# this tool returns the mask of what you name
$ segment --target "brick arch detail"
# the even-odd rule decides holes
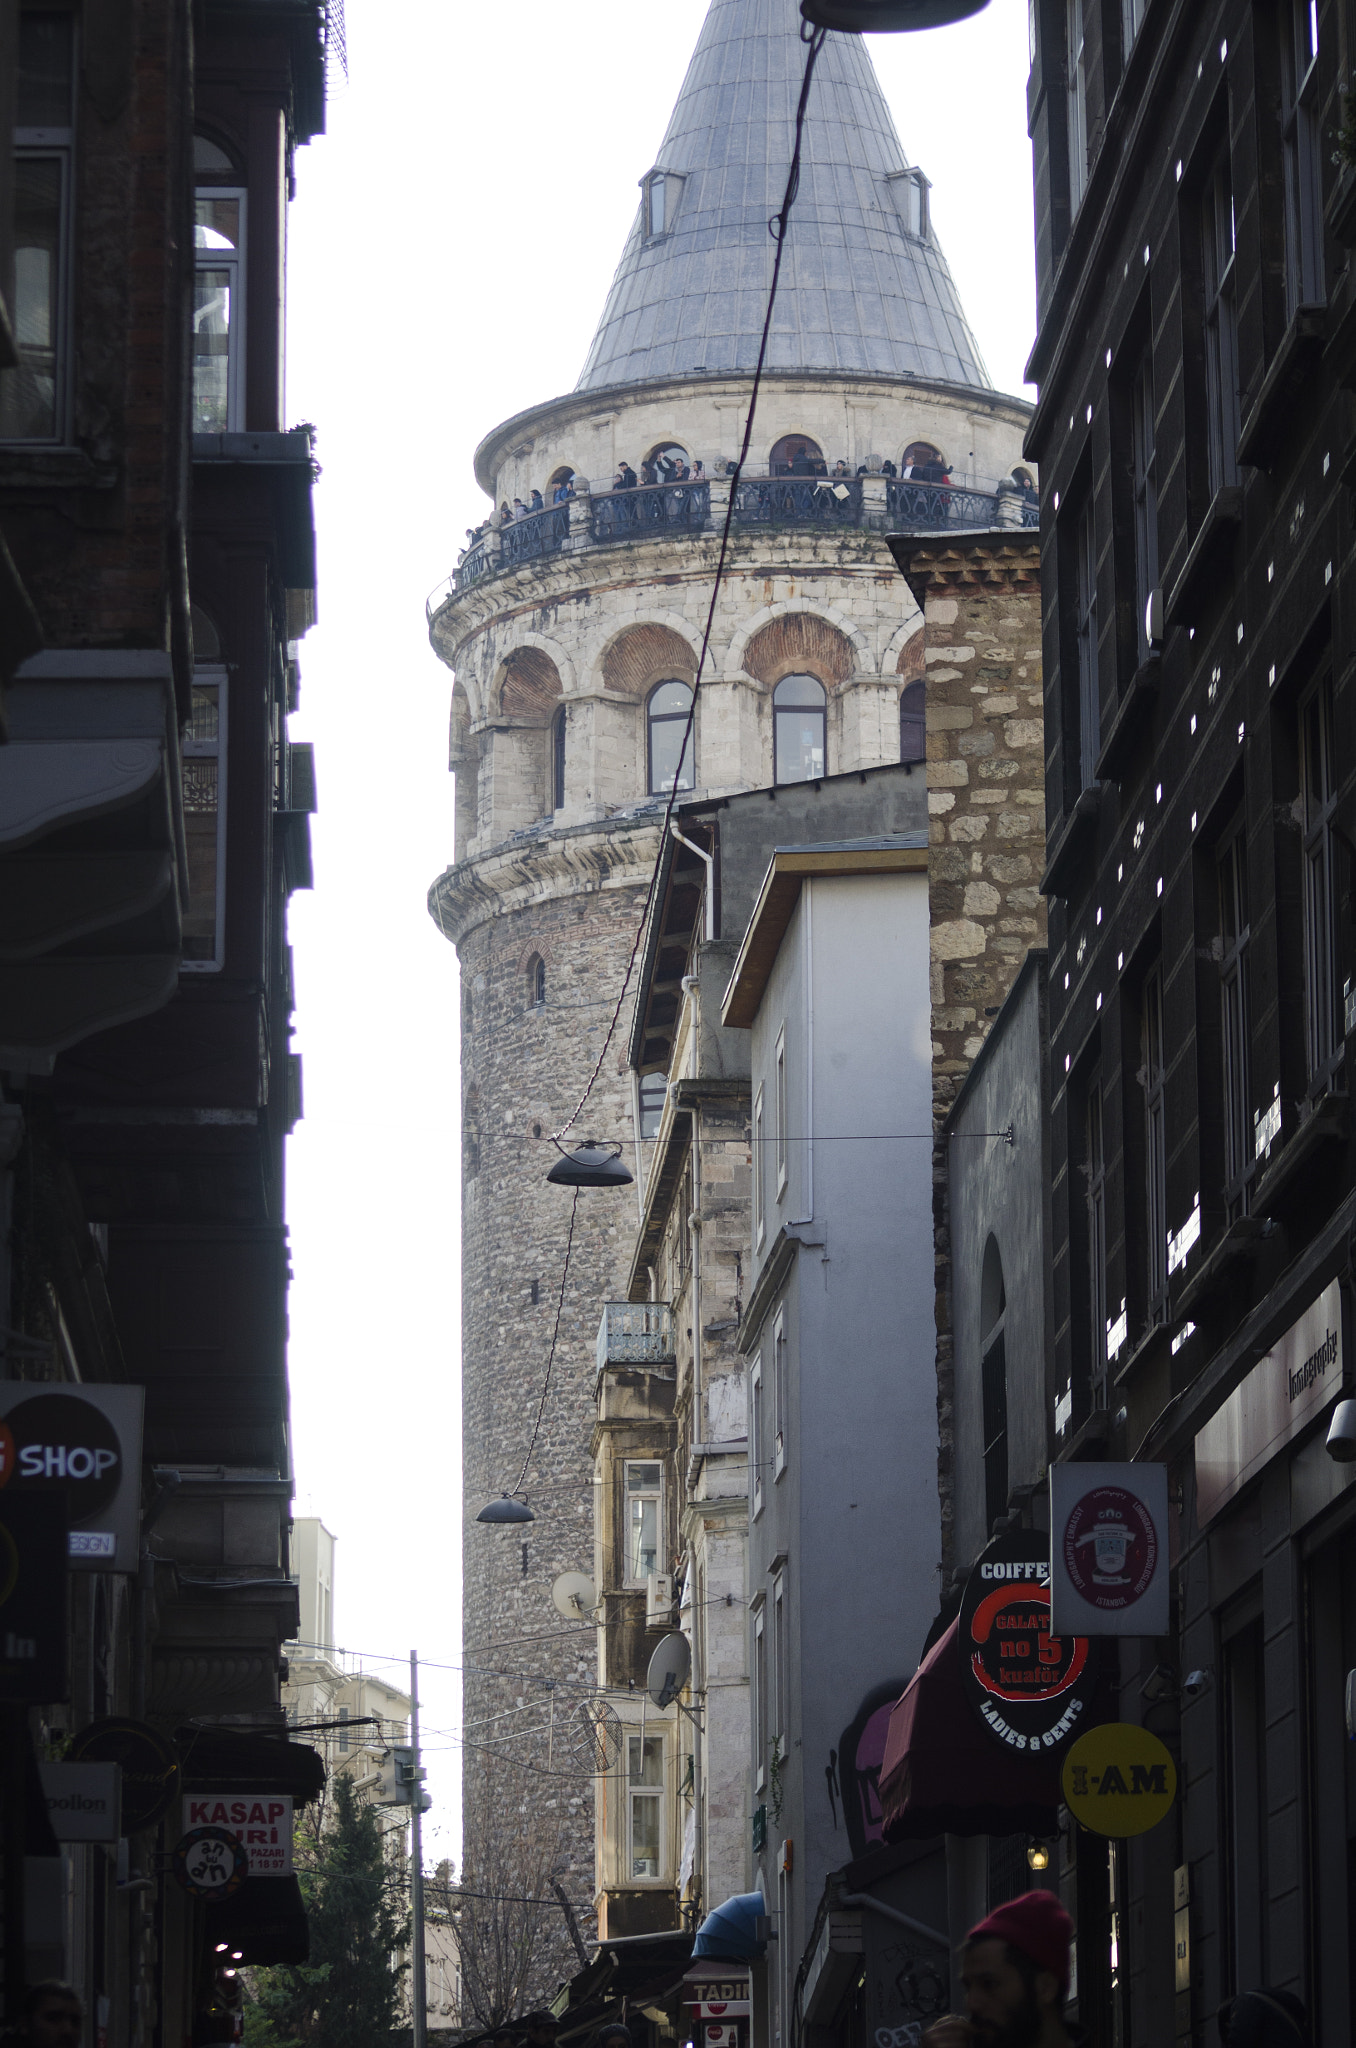
[[[740,669],[766,687],[771,687],[785,674],[804,671],[817,674],[830,688],[839,687],[857,670],[873,670],[874,664],[866,637],[833,607],[786,604],[762,609],[735,638],[730,649],[730,667]]]
[[[595,664],[595,677],[606,690],[639,701],[653,683],[669,675],[691,682],[694,678],[701,643],[687,622],[672,614],[663,614],[631,621],[619,629],[604,645]]]
[[[900,643],[894,662],[894,672],[905,683],[922,679],[925,674],[925,629],[920,621],[911,635]]]
[[[509,652],[501,664],[495,698],[499,716],[535,724],[546,724],[563,696],[561,673],[556,661],[542,642],[534,639],[522,641]]]
[[[922,652],[925,623],[921,611],[911,605],[909,617],[891,634],[885,645],[881,662],[882,676],[904,675],[906,653],[911,661],[917,660],[917,669],[920,674],[923,666]],[[915,640],[919,643],[917,655],[913,652]],[[912,667],[909,673],[909,680],[913,677]]]

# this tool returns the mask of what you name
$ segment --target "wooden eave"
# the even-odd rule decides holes
[[[794,911],[804,879],[818,875],[855,876],[927,870],[927,846],[880,846],[864,848],[837,848],[777,849],[768,867],[723,1000],[722,1021],[727,1027],[750,1028],[782,941]]]

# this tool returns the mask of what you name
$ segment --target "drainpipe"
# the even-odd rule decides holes
[[[704,905],[704,940],[709,943],[714,939],[714,856],[683,834],[670,818],[670,832],[675,839],[702,860],[707,870],[707,878]]]
[[[948,1935],[930,1927],[867,1893],[840,1892],[836,1895],[838,1903],[848,1906],[864,1907],[894,1922],[918,1938],[926,1941],[949,1954],[950,1944]]]

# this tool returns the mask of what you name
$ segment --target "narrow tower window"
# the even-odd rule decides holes
[[[564,807],[565,800],[565,776],[567,717],[566,707],[562,706],[556,714],[552,730],[552,789],[553,809],[558,810]]]
[[[538,955],[533,955],[528,964],[526,975],[529,1008],[544,1008],[546,1001],[546,972],[544,960]]]
[[[689,733],[688,725],[693,703],[693,690],[679,680],[667,680],[657,685],[650,694],[647,709],[648,743],[647,786],[651,794],[667,793],[670,789],[689,790],[695,786],[695,728]]]
[[[900,733],[901,743],[900,760],[904,763],[922,763],[925,758],[925,739],[926,685],[921,679],[906,684],[901,693],[900,704]]]
[[[815,780],[825,774],[826,718],[826,694],[823,686],[813,675],[787,675],[776,686],[773,696],[774,740],[774,781],[779,784]]]

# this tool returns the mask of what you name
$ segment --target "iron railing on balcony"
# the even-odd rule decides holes
[[[733,525],[745,527],[877,528],[924,532],[1038,526],[1040,505],[1010,478],[995,486],[986,479],[936,484],[895,477],[775,476],[746,468],[734,489]],[[646,540],[665,531],[718,532],[724,518],[726,476],[616,490],[607,479],[589,486],[578,480],[579,499],[532,513],[478,536],[450,577],[430,597],[426,610],[430,619],[451,596],[502,570],[556,553],[570,540],[572,510],[575,516],[572,546],[602,546]],[[712,482],[720,495],[712,506]]]
[[[597,1365],[599,1372],[609,1366],[654,1369],[664,1369],[675,1363],[671,1307],[667,1302],[632,1303],[628,1302],[608,1302],[604,1306],[597,1339]]]
[[[639,486],[633,489],[602,492],[592,497],[592,533],[596,542],[627,538],[663,528],[699,529],[705,526],[710,514],[710,489],[707,480]]]
[[[785,477],[745,478],[735,488],[734,523],[744,525],[823,525],[853,527],[862,524],[862,487],[860,479]]]

